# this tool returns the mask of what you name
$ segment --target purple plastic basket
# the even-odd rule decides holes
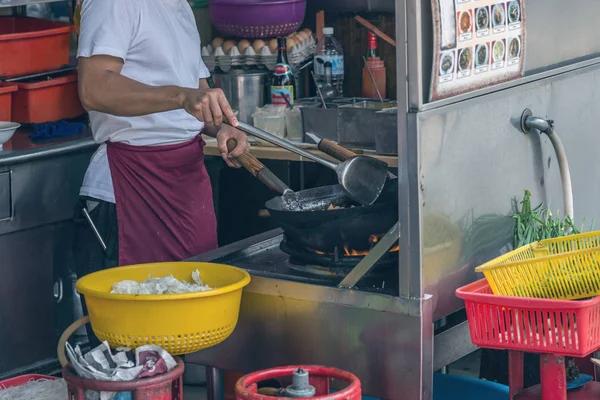
[[[296,31],[300,26],[304,18],[307,0],[210,0],[210,15],[215,28],[223,34],[229,36],[252,39],[280,37]]]

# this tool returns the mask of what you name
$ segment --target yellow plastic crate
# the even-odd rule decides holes
[[[494,294],[506,296],[573,300],[592,297],[600,295],[600,231],[593,232],[539,241],[519,248],[486,263],[476,268],[476,272],[482,272],[487,280]]]

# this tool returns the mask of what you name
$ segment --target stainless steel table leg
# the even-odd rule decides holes
[[[442,328],[447,324],[447,320],[446,317],[444,317],[434,322],[434,331]],[[438,372],[442,374],[448,374],[448,366],[443,366]]]
[[[214,367],[206,367],[207,393],[207,400],[224,400],[224,392],[223,375],[222,370]]]

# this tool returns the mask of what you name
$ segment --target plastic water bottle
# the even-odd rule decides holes
[[[339,43],[333,35],[335,30],[329,26],[323,29],[323,36],[317,45],[314,60],[314,71],[317,82],[320,89],[327,84],[327,76],[325,68],[325,63],[331,63],[331,83],[336,90],[339,96],[342,96],[343,91],[344,69],[344,60],[343,51]]]

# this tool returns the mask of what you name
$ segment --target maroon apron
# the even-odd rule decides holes
[[[114,187],[118,223],[119,265],[128,265],[153,262],[180,261],[208,251],[217,248],[216,220],[214,212],[211,183],[204,164],[203,148],[205,144],[199,134],[195,139],[181,144],[154,146],[134,146],[112,142],[107,142],[107,154]]]

